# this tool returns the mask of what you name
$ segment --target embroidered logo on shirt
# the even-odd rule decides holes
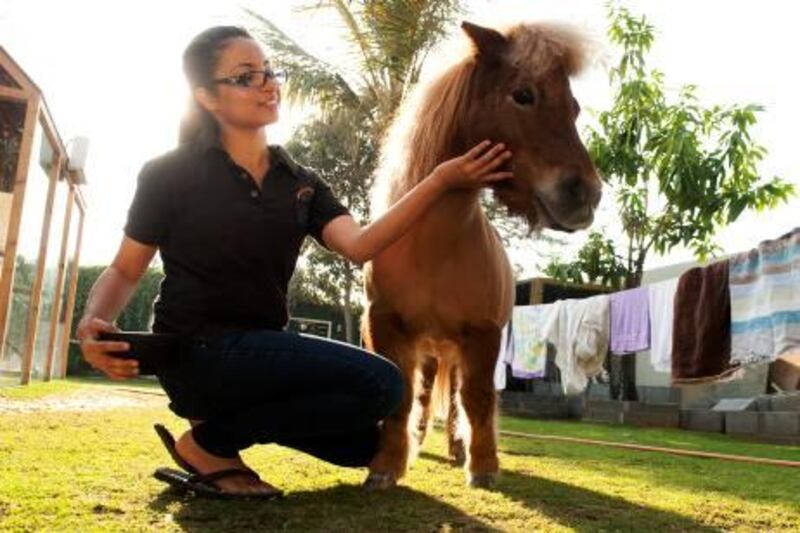
[[[314,194],[314,189],[309,186],[304,186],[299,189],[296,194],[297,200],[301,202],[308,202]]]
[[[296,207],[297,223],[304,228],[308,225],[309,219],[309,209],[311,200],[314,194],[314,189],[310,186],[303,186],[296,192]]]

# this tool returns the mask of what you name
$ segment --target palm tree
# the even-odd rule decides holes
[[[324,115],[344,108],[372,118],[371,124],[379,140],[392,115],[406,93],[418,81],[422,67],[430,51],[447,34],[447,29],[463,10],[463,0],[317,0],[303,5],[299,10],[333,10],[345,27],[347,43],[353,53],[345,56],[354,58],[353,62],[335,66],[325,63],[307,52],[266,18],[252,10],[246,10],[254,23],[252,29],[254,33],[270,50],[277,63],[291,71],[291,77],[284,92],[291,101],[316,105]]]
[[[342,23],[351,53],[342,55],[353,59],[340,65],[331,65],[311,55],[269,20],[255,11],[246,10],[251,20],[251,32],[267,46],[275,63],[291,71],[290,79],[283,92],[290,102],[315,106],[322,115],[303,127],[287,147],[303,162],[321,170],[337,195],[357,217],[366,222],[371,218],[366,193],[370,188],[377,159],[378,145],[395,111],[406,94],[418,81],[425,59],[463,9],[462,0],[317,0],[305,4],[300,10],[331,10]],[[345,318],[347,341],[354,342],[353,301],[357,298],[362,285],[360,269],[338,257],[327,253],[320,248],[304,249],[307,272],[324,287],[325,298],[341,306]]]

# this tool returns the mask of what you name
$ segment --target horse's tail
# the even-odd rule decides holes
[[[447,422],[449,415],[451,409],[457,406],[450,404],[456,401],[458,379],[457,372],[458,370],[456,358],[445,356],[439,358],[436,377],[432,391],[431,404],[432,415]]]

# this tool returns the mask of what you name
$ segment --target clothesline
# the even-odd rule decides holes
[[[565,394],[576,394],[583,391],[590,378],[600,373],[608,353],[627,355],[649,350],[651,363],[658,372],[669,372],[674,385],[733,379],[742,375],[741,369],[749,365],[773,361],[783,353],[800,346],[800,227],[777,239],[763,242],[757,248],[705,266],[692,268],[679,277],[629,290],[577,300],[562,300],[547,304],[515,306],[511,322],[504,329],[496,379],[499,385],[504,376],[500,366],[510,365],[514,378],[544,377],[548,345],[554,348]]]

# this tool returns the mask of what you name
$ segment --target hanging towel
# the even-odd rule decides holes
[[[555,361],[560,371],[563,391],[568,395],[575,395],[580,393],[586,388],[589,378],[597,375],[602,372],[609,345],[609,298],[607,294],[579,300],[568,300],[556,302],[544,328],[545,337],[554,345],[556,352]]]
[[[615,354],[622,355],[647,350],[650,345],[650,336],[648,291],[646,287],[641,287],[614,293],[609,296],[610,300],[610,351]]]
[[[516,378],[528,379],[544,377],[547,355],[547,342],[543,328],[554,308],[552,304],[539,305],[515,306],[513,312],[511,334],[513,346],[513,358],[511,364],[512,376]]]
[[[502,328],[498,355],[494,375],[495,390],[503,390],[506,388],[507,374],[507,366],[513,357],[513,345],[510,341],[509,332],[511,321]]]
[[[656,372],[671,373],[672,357],[672,341],[674,317],[674,300],[679,278],[675,278],[653,284],[648,286],[650,341],[650,361]]]
[[[761,242],[756,249],[733,256],[730,259],[731,330],[731,361],[745,365],[773,361],[782,354],[800,346],[800,227],[778,239]]]
[[[734,373],[737,369],[730,366],[731,341],[730,334],[730,301],[728,269],[728,261],[722,261],[703,267],[692,268],[680,277],[675,295],[674,310],[672,373],[673,384],[715,381],[734,377]]]

